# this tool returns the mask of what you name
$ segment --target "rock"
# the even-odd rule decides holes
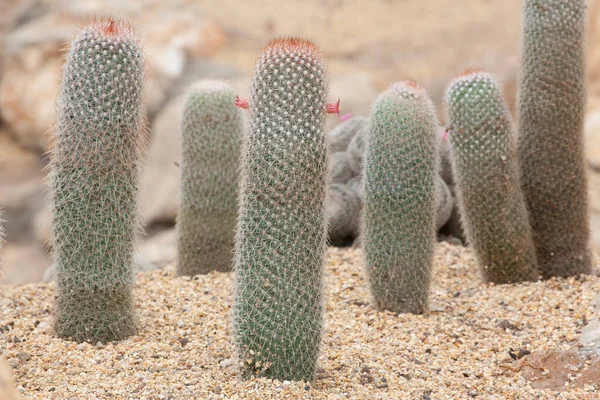
[[[61,79],[61,70],[64,44],[72,38],[77,28],[101,11],[97,9],[98,2],[65,2],[36,13],[37,2],[32,2],[22,13],[24,17],[5,38],[6,60],[4,67],[4,78],[0,83],[0,109],[10,131],[25,146],[40,151],[46,149],[52,136],[47,134],[54,122],[54,106]],[[151,119],[173,93],[173,88],[180,88],[175,83],[185,72],[192,59],[213,55],[225,43],[225,34],[215,22],[204,17],[199,11],[181,12],[177,5],[158,1],[147,7],[142,7],[140,3],[131,4],[127,2],[115,3],[110,7],[112,13],[131,18],[134,25],[146,28],[139,30],[147,53],[146,68],[145,106]],[[224,69],[214,68],[218,72]]]
[[[364,199],[364,186],[362,178],[359,176],[355,176],[346,183],[347,187],[361,200],[361,204]]]
[[[7,363],[2,359],[0,357],[0,400],[19,400],[20,397],[15,387],[14,378],[13,380],[11,369]]]
[[[439,128],[440,142],[440,174],[442,178],[447,185],[454,185],[453,176],[451,163],[450,158],[450,145],[448,140],[446,136],[447,135],[446,130],[443,126]]]
[[[439,231],[440,234],[457,238],[464,244],[466,244],[466,236],[462,227],[457,201],[455,200],[451,215],[445,225],[440,228]]]
[[[594,314],[592,318],[585,327],[583,327],[579,341],[582,346],[582,353],[587,355],[591,354],[600,355],[600,294],[597,294],[591,302],[595,309]]]
[[[368,118],[363,116],[355,116],[341,123],[327,133],[326,137],[332,152],[346,151],[351,140],[357,132],[365,127],[368,122]]]
[[[436,227],[438,230],[448,222],[452,213],[454,206],[454,198],[450,190],[444,181],[441,177],[436,179],[436,210],[437,214]]]
[[[349,245],[358,234],[360,211],[360,201],[356,195],[349,190],[347,186],[343,184],[336,183],[330,186],[328,196],[326,207],[326,216],[329,226],[329,242],[335,246]]]
[[[368,123],[354,135],[348,146],[347,151],[348,162],[352,171],[355,176],[358,176],[362,174],[362,163],[364,155],[364,141],[368,128]]]
[[[179,204],[180,165],[181,159],[181,146],[180,142],[181,132],[181,116],[185,98],[181,96],[170,101],[157,116],[153,124],[153,132],[143,171],[140,201],[141,217],[144,224],[149,225],[156,223],[174,223],[178,212]]]
[[[595,110],[587,115],[585,121],[584,137],[585,143],[585,152],[587,161],[592,168],[596,169],[596,168],[600,169],[600,110]]]
[[[54,101],[59,90],[60,74],[60,66],[58,62],[54,62],[50,59],[34,70],[28,70],[21,65],[15,66],[15,62],[10,63],[6,70],[0,86],[0,110],[2,114],[2,118],[10,129],[10,133],[16,138],[21,145],[39,152],[46,150],[50,145],[52,136],[48,133],[52,127],[54,119]],[[38,56],[43,57],[43,53]]]
[[[34,282],[39,282],[42,278],[44,273],[44,269],[48,264],[48,258],[43,248],[40,244],[33,242],[17,242],[7,241],[2,250],[6,262],[5,277],[5,282],[10,284],[19,285]]]
[[[140,244],[139,249],[140,255],[155,267],[162,268],[175,261],[177,256],[177,251],[176,244],[177,236],[175,227],[160,232],[146,239]]]
[[[345,184],[351,179],[353,175],[347,160],[347,153],[344,151],[339,151],[332,154],[329,159],[329,169],[331,177],[333,183],[341,183]]]

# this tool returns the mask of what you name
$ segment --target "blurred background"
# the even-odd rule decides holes
[[[139,247],[141,257],[159,267],[174,259],[174,223],[178,205],[179,119],[182,93],[191,82],[205,78],[229,79],[242,96],[247,94],[252,67],[259,50],[269,39],[282,35],[304,35],[322,48],[328,64],[331,84],[330,101],[341,99],[342,112],[365,116],[377,94],[395,80],[411,77],[425,85],[442,111],[442,93],[449,80],[467,67],[483,68],[495,74],[503,83],[507,100],[514,111],[520,42],[521,0],[306,0],[302,1],[248,0],[162,0],[0,0],[0,207],[6,233],[5,257],[7,262],[5,281],[12,283],[40,281],[49,262],[44,244],[49,238],[49,216],[45,209],[44,168],[47,164],[46,150],[51,142],[54,106],[60,82],[61,67],[66,44],[78,27],[93,16],[111,15],[130,19],[142,39],[148,54],[146,104],[152,137],[142,181],[141,212],[147,231]],[[588,49],[589,93],[586,129],[587,162],[590,182],[590,212],[594,248],[600,250],[600,29],[600,0],[589,0]],[[338,121],[331,116],[328,123],[332,126]]]

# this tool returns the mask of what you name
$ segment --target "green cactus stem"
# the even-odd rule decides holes
[[[371,129],[365,136],[364,185],[365,196],[364,201],[362,239],[366,268],[373,297],[377,308],[399,313],[423,313],[427,307],[434,247],[436,240],[436,181],[438,177],[439,157],[437,132],[438,122],[434,106],[424,89],[412,82],[400,82],[394,84],[377,98],[372,108]]]
[[[474,249],[485,280],[499,284],[536,280],[539,276],[533,239],[519,178],[519,168],[516,145],[511,129],[510,116],[497,83],[491,75],[483,72],[468,72],[452,81],[447,92],[450,151],[461,217],[468,241]]]
[[[273,41],[263,50],[255,67],[249,104],[250,118],[250,132],[242,153],[240,205],[236,238],[234,265],[236,280],[233,312],[235,341],[245,377],[256,375],[285,380],[312,380],[315,375],[322,333],[323,297],[323,268],[326,244],[325,204],[328,180],[328,151],[324,133],[324,122],[327,88],[325,65],[317,48],[306,40],[290,38]]]
[[[56,138],[51,165],[52,227],[54,240],[53,255],[57,276],[57,298],[54,328],[59,337],[77,341],[106,342],[123,339],[135,333],[136,327],[132,296],[134,241],[139,228],[136,215],[139,172],[146,141],[143,125],[143,108],[142,104],[144,55],[138,40],[126,24],[109,20],[99,20],[84,27],[71,44],[66,60],[57,109]]]
[[[518,100],[519,128],[519,154],[521,165],[521,181],[530,216],[540,271],[544,278],[574,276],[591,273],[591,256],[589,246],[589,232],[587,182],[584,163],[583,126],[586,100],[584,43],[586,2],[582,0],[524,0],[524,15],[523,45]]]
[[[182,127],[181,204],[177,221],[179,262],[177,268],[178,275],[189,275],[204,274],[214,270],[224,272],[231,270],[237,213],[237,192],[239,161],[242,136],[242,118],[234,103],[235,95],[230,84],[219,81],[202,81],[193,86],[190,90],[184,107]]]

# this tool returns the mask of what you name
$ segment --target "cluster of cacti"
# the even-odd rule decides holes
[[[178,275],[193,275],[216,271],[231,271],[237,211],[237,192],[239,161],[242,138],[242,118],[234,103],[235,94],[230,84],[220,81],[203,81],[191,87],[184,108],[182,126],[181,203],[177,221],[178,235],[178,259],[177,269]]]
[[[138,40],[129,27],[119,22],[110,20],[94,22],[82,29],[72,44],[66,58],[56,117],[56,142],[53,150],[51,168],[53,234],[54,239],[53,254],[57,276],[57,290],[55,330],[60,337],[79,341],[104,342],[126,338],[136,331],[132,292],[133,276],[132,262],[134,241],[138,230],[136,207],[141,156],[146,142],[143,126],[143,108],[142,104],[144,56]]]
[[[544,278],[555,276],[570,276],[591,272],[591,262],[589,246],[589,224],[587,210],[587,182],[585,174],[583,140],[583,124],[586,97],[584,64],[585,0],[525,0],[522,60],[518,96],[519,132],[519,153],[521,165],[521,181],[530,216],[540,271]]]
[[[325,65],[317,48],[306,40],[290,38],[273,41],[263,50],[255,67],[249,103],[250,131],[242,156],[239,215],[236,239],[234,268],[236,279],[233,313],[235,343],[245,376],[256,375],[292,380],[312,380],[315,375],[322,333],[323,297],[323,269],[326,241],[325,205],[328,176],[327,149],[324,132],[324,120],[327,91]]]
[[[327,217],[330,228],[329,233],[329,242],[334,245],[344,245],[359,237],[360,231],[360,212],[364,194],[362,179],[362,167],[365,150],[364,145],[365,136],[369,129],[369,118],[358,116],[341,123],[327,134],[328,143],[333,152],[330,158],[329,168],[334,185],[331,186],[327,204]],[[439,229],[446,224],[453,212],[455,203],[453,193],[449,188],[449,184],[439,177],[436,181],[436,191],[437,211],[436,228]]]
[[[398,312],[423,313],[427,308],[434,245],[436,238],[436,183],[439,165],[438,142],[438,122],[434,106],[424,89],[412,82],[400,82],[394,84],[377,98],[372,108],[371,128],[365,136],[364,183],[365,191],[362,240],[366,267],[372,294],[378,308]]]
[[[451,158],[463,223],[469,243],[474,249],[485,280],[501,284],[538,279],[535,249],[524,200],[520,185],[516,143],[511,128],[511,122],[508,110],[503,101],[499,86],[490,74],[478,72],[468,72],[452,81],[447,91],[449,138],[451,145]]]
[[[436,230],[457,216],[453,198],[456,191],[466,234],[487,282],[509,283],[591,272],[582,131],[585,97],[583,48],[585,7],[584,0],[525,0],[524,50],[519,97],[519,144],[511,131],[511,121],[498,84],[489,73],[469,72],[452,81],[447,92],[449,127],[441,138],[435,108],[425,89],[410,81],[395,83],[375,100],[370,118],[356,116],[324,135],[324,112],[340,112],[337,106],[326,105],[328,86],[324,60],[316,47],[305,39],[283,38],[267,44],[256,63],[249,102],[235,98],[231,85],[218,81],[201,82],[191,88],[185,104],[182,124],[181,209],[178,218],[178,275],[193,275],[215,271],[236,271],[233,311],[234,341],[244,377],[261,376],[283,380],[311,380],[315,377],[323,329],[323,270],[328,231],[331,243],[358,236],[361,210],[365,268],[376,308],[399,313],[422,313],[427,310]],[[143,122],[144,55],[139,41],[127,25],[109,19],[90,23],[78,33],[67,54],[56,117],[56,137],[50,168],[53,234],[53,262],[57,285],[55,331],[59,337],[77,341],[102,342],[124,339],[137,331],[133,302],[134,244],[139,229],[136,206],[141,160],[146,141]],[[249,135],[242,138],[242,117],[236,106],[250,109]],[[440,158],[449,161],[440,175]]]
[[[361,200],[353,190],[347,184],[339,183],[333,183],[329,188],[326,206],[326,220],[328,221],[329,231],[328,229],[330,243],[334,245],[342,243],[344,239],[355,238],[359,229],[359,221],[361,206]]]
[[[360,209],[362,198],[357,188],[349,184],[356,179],[360,182],[359,172],[351,168],[350,163],[351,154],[347,151],[351,142],[364,131],[368,128],[368,118],[357,116],[343,122],[327,133],[326,140],[332,153],[329,159],[329,168],[332,184],[329,189],[326,210],[326,217],[329,227],[328,236],[330,245],[349,245],[359,234]]]

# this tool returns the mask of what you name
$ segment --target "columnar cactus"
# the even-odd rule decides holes
[[[586,96],[584,42],[586,1],[582,0],[525,0],[522,60],[518,98],[519,128],[519,154],[521,165],[521,181],[530,216],[540,271],[544,278],[572,276],[591,272],[591,257],[589,247],[589,224],[587,212],[587,184],[584,164],[583,129]]]
[[[255,67],[249,104],[250,118],[250,133],[242,153],[240,205],[236,238],[234,265],[236,280],[233,312],[235,340],[245,376],[258,375],[287,380],[312,380],[315,374],[322,333],[323,293],[323,267],[326,244],[325,204],[328,179],[327,164],[328,155],[324,132],[325,101],[328,88],[324,62],[317,48],[303,39],[288,38],[273,41],[263,50]]]
[[[220,81],[203,81],[193,86],[188,95],[183,114],[182,127],[181,202],[177,223],[178,231],[178,250],[179,260],[177,268],[178,275],[193,275],[207,273],[212,270],[221,271],[231,270],[237,212],[237,192],[239,161],[242,136],[242,121],[240,113],[234,103],[235,96],[231,85]]]
[[[51,173],[52,225],[54,239],[53,254],[57,276],[57,296],[55,330],[58,336],[78,341],[105,342],[126,338],[136,331],[132,294],[133,274],[132,262],[134,241],[139,227],[136,216],[136,202],[141,155],[146,142],[143,126],[143,111],[142,100],[144,56],[138,39],[125,24],[111,20],[99,20],[84,27],[72,43],[67,56],[57,110],[56,125],[56,140],[52,156]]]
[[[474,249],[485,280],[499,284],[512,283],[538,279],[538,274],[535,250],[523,195],[520,186],[517,152],[509,114],[496,81],[490,74],[479,72],[468,72],[452,81],[447,92],[450,150],[460,212],[468,241]]]
[[[365,136],[364,182],[363,237],[364,257],[372,294],[378,308],[400,313],[421,313],[426,310],[429,290],[434,246],[436,239],[436,184],[439,163],[437,130],[438,122],[434,106],[424,89],[412,82],[400,82],[394,84],[378,97],[372,108],[371,129]]]

